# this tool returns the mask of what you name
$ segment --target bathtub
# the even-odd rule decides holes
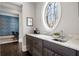
[[[0,44],[10,43],[14,42],[18,41],[17,40],[14,35],[10,35],[6,36],[0,36]]]
[[[14,35],[10,35],[6,36],[0,36],[0,39],[9,39],[14,38]]]

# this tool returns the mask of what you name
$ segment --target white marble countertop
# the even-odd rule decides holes
[[[71,38],[72,37],[68,38],[65,38],[69,40],[66,42],[61,42],[52,40],[55,39],[51,36],[39,34],[26,34],[28,35],[42,39],[47,41],[55,43],[60,45],[74,49],[79,51],[79,37],[75,37],[75,36]]]

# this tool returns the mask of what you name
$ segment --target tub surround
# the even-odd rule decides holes
[[[79,37],[74,35],[73,37],[65,38],[69,40],[66,42],[61,42],[55,41],[52,39],[56,39],[51,36],[40,34],[27,34],[27,35],[38,38],[44,40],[54,43],[58,44],[59,45],[67,47],[72,49],[77,50],[79,51]]]

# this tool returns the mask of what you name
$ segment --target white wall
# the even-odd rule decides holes
[[[26,51],[26,33],[33,33],[33,30],[32,32],[33,28],[34,27],[30,27],[26,25],[26,17],[33,17],[33,22],[35,19],[35,4],[31,2],[25,2],[27,3],[23,3],[22,14],[22,19],[23,31],[23,39],[22,50],[25,51]]]
[[[58,25],[55,30],[55,31],[59,31],[63,30],[66,34],[69,34],[74,33],[72,34],[77,33],[79,33],[79,22],[78,9],[78,3],[76,2],[65,2],[61,3],[62,12],[61,10],[62,14],[61,19]],[[47,31],[46,29],[43,25],[42,19],[43,21],[42,17],[43,9],[45,3],[43,2],[44,3],[41,2],[40,4],[40,2],[36,4],[36,20],[35,24],[36,22],[36,27],[39,29],[42,34],[46,34],[50,33],[48,29]],[[52,31],[53,33],[53,30]]]
[[[0,14],[4,14],[7,15],[5,14],[9,15],[14,14],[12,15],[17,15],[18,17],[19,13],[20,11],[21,13],[21,6],[16,5],[12,3],[6,2],[0,2]]]

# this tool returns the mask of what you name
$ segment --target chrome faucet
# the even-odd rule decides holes
[[[64,34],[62,29],[60,35],[61,39],[65,38],[64,37]]]

